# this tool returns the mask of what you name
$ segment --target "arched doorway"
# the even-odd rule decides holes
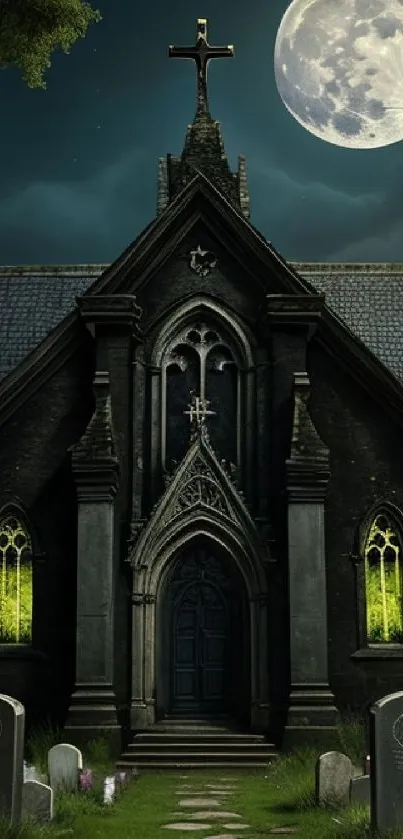
[[[250,661],[248,652],[250,647],[249,623],[245,600],[244,585],[225,552],[207,538],[199,538],[190,542],[177,556],[164,587],[160,627],[161,651],[159,689],[156,694],[161,717],[167,714],[191,717],[226,715],[246,723],[246,709],[250,703],[250,697],[245,694],[250,683]]]

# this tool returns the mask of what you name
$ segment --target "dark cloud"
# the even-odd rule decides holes
[[[157,158],[169,152],[180,154],[187,125],[193,117],[195,102],[195,73],[191,62],[167,61],[167,45],[192,43],[199,9],[192,0],[142,5],[141,10],[129,0],[99,0],[105,20],[72,49],[70,56],[55,55],[46,93],[27,90],[14,70],[0,73],[2,112],[2,154],[0,158],[0,263],[106,262],[114,259],[156,214]],[[283,0],[255,0],[249,5],[206,1],[210,43],[235,43],[235,60],[211,62],[209,85],[213,116],[221,121],[224,140],[233,168],[239,152],[247,155],[252,221],[288,259],[303,260],[349,259],[353,260],[403,260],[403,144],[372,151],[345,150],[319,140],[303,129],[284,107],[276,89],[273,70],[273,52],[276,30],[288,4]],[[336,79],[328,82],[326,99],[315,98],[315,80],[308,79],[306,66],[287,43],[282,54],[293,78],[311,82],[313,94],[304,101],[305,114],[315,124],[327,124],[343,69],[343,52],[328,63]],[[381,102],[368,100],[366,115],[381,116]],[[347,55],[358,30],[338,42]],[[361,85],[351,94],[353,106],[369,90]],[[308,47],[312,56],[317,49],[318,40],[312,37]],[[368,12],[370,0],[362,4]],[[308,15],[305,32],[310,31]]]

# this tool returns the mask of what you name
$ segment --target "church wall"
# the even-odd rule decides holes
[[[43,555],[34,565],[34,615],[32,648],[21,653],[14,645],[0,646],[0,691],[14,695],[26,704],[28,721],[48,715],[51,705],[56,714],[56,721],[62,722],[74,676],[75,632],[76,517],[77,509],[75,490],[71,476],[68,449],[82,434],[93,409],[91,391],[92,369],[80,352],[63,365],[11,418],[1,429],[0,458],[0,507],[18,500],[36,532],[39,550]]]
[[[340,705],[362,706],[388,692],[403,689],[402,656],[381,660],[378,655],[371,658],[350,658],[359,648],[358,604],[355,563],[349,556],[357,552],[357,529],[372,506],[383,498],[403,510],[403,452],[401,444],[401,431],[378,403],[367,394],[316,342],[312,340],[308,352],[308,370],[312,384],[311,414],[320,435],[330,450],[331,479],[326,504],[326,543],[327,567],[329,659],[331,684]]]

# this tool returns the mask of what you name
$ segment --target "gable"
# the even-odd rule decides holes
[[[222,294],[228,305],[228,282],[239,299],[231,302],[253,322],[266,294],[326,293],[326,306],[320,329],[325,337],[326,346],[333,354],[344,358],[352,373],[374,393],[382,380],[384,404],[396,405],[403,398],[403,323],[403,267],[399,265],[326,265],[286,262],[263,236],[199,174],[141,234],[112,265],[0,269],[0,294],[2,305],[0,333],[1,350],[0,377],[4,379],[0,387],[2,410],[12,411],[16,399],[20,405],[35,385],[39,369],[47,368],[63,342],[65,356],[77,341],[76,297],[87,292],[94,294],[132,293],[144,299],[144,317],[156,318],[157,293],[144,291],[152,288],[154,277],[163,277],[173,296],[170,302],[173,306],[175,278],[170,270],[177,259],[188,276],[188,297],[196,292],[195,276],[189,273],[187,248],[191,238],[193,246],[204,229],[224,266],[221,277]],[[211,279],[211,295],[220,295],[219,284]],[[180,296],[183,301],[186,292],[182,287]]]
[[[166,477],[166,487],[139,535],[132,551],[130,562],[135,566],[141,567],[149,558],[157,553],[160,537],[168,544],[169,539],[168,530],[173,532],[184,527],[189,519],[213,519],[226,528],[232,529],[251,551],[267,556],[267,547],[263,550],[252,518],[241,494],[219,461],[208,439],[206,430],[202,427],[191,443],[185,456],[173,474]]]

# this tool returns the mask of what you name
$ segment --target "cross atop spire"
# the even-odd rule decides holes
[[[168,57],[188,58],[192,59],[196,62],[197,70],[197,113],[208,113],[207,82],[207,65],[209,60],[213,58],[229,57],[233,57],[235,48],[231,45],[227,46],[210,46],[207,41],[207,19],[197,19],[197,36],[195,46],[181,47],[169,46]]]

